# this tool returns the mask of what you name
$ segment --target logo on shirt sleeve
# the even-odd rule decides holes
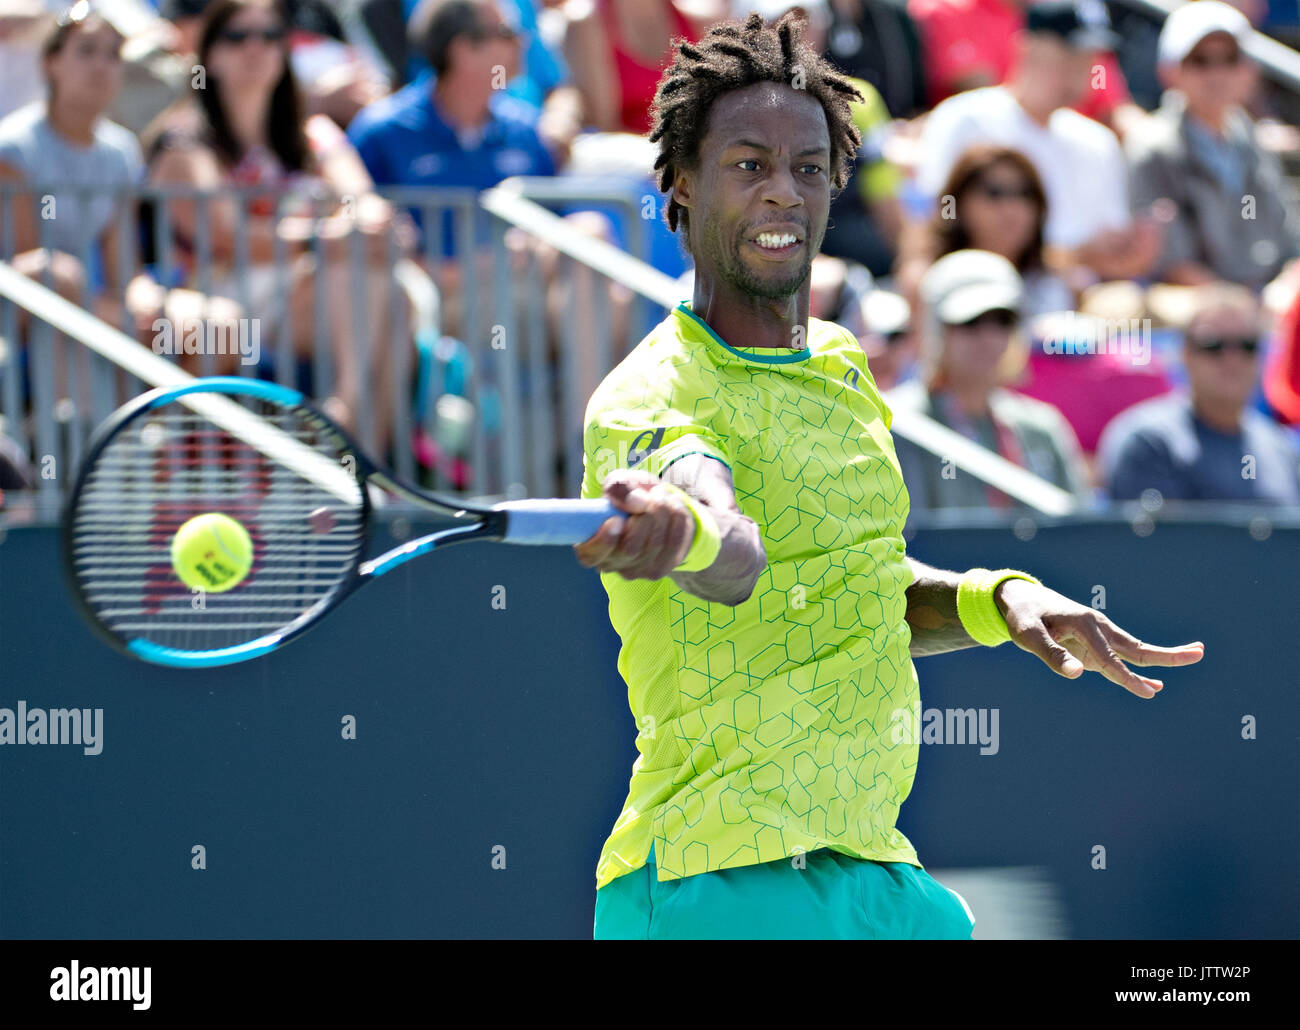
[[[644,431],[634,438],[629,447],[627,462],[627,468],[634,468],[641,463],[654,451],[661,446],[666,430],[664,426],[656,429]]]

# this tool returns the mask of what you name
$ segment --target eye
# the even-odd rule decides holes
[[[755,159],[751,158],[747,158],[737,162],[737,167],[739,167],[746,171],[757,171],[759,162]],[[752,168],[745,168],[744,165],[750,165],[755,166]]]
[[[805,164],[800,167],[800,171],[805,174],[816,175],[820,174],[823,170],[822,166],[815,164]]]

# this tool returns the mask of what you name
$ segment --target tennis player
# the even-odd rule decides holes
[[[950,572],[929,568],[906,555],[902,532],[909,502],[890,435],[891,418],[855,338],[838,325],[809,318],[809,270],[824,236],[831,193],[845,185],[859,141],[847,104],[856,91],[803,41],[797,14],[768,27],[756,14],[745,23],[717,26],[696,44],[681,44],[657,89],[653,135],[670,226],[683,238],[695,260],[694,298],[671,312],[598,387],[586,409],[584,497],[605,497],[626,513],[574,548],[581,563],[600,570],[622,646],[618,663],[640,733],[627,801],[598,859],[596,938],[970,938],[975,920],[964,900],[929,876],[895,821],[917,769],[918,735],[904,728],[921,713],[914,657],[1010,640],[1068,679],[1093,670],[1143,699],[1163,686],[1125,666],[1184,666],[1202,658],[1201,642],[1167,649],[1142,643],[1103,615],[1014,570]]]

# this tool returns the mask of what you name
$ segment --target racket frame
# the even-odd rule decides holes
[[[148,391],[117,410],[97,429],[89,444],[61,516],[63,568],[78,609],[101,640],[130,657],[174,668],[199,668],[232,664],[267,654],[309,631],[364,583],[438,546],[477,540],[502,540],[507,534],[508,512],[469,504],[417,488],[376,464],[335,421],[315,407],[300,391],[258,379],[229,376],[200,379],[180,386],[163,387]],[[361,499],[358,546],[347,575],[324,596],[282,628],[240,645],[206,651],[188,651],[166,647],[141,638],[126,640],[101,621],[84,592],[76,568],[74,525],[79,501],[100,455],[119,434],[151,411],[189,395],[199,393],[247,396],[305,410],[339,438],[353,459],[351,474],[356,481]],[[390,493],[428,509],[446,514],[464,525],[447,527],[404,543],[372,559],[363,558],[370,548],[372,505],[367,484],[371,482]]]

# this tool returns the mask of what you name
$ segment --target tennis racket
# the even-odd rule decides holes
[[[63,514],[65,567],[82,612],[108,642],[131,657],[166,666],[188,668],[234,664],[270,653],[309,631],[361,586],[416,557],[452,544],[488,540],[537,545],[569,545],[590,538],[609,516],[624,516],[606,500],[519,500],[484,509],[409,486],[364,455],[346,433],[295,390],[253,379],[217,377],[150,391],[118,410],[97,430]],[[226,515],[242,523],[253,543],[253,566],[238,585],[225,592],[203,592],[185,585],[171,565],[171,542],[182,523],[210,511]],[[371,498],[369,485],[451,517],[452,525],[367,560]]]

